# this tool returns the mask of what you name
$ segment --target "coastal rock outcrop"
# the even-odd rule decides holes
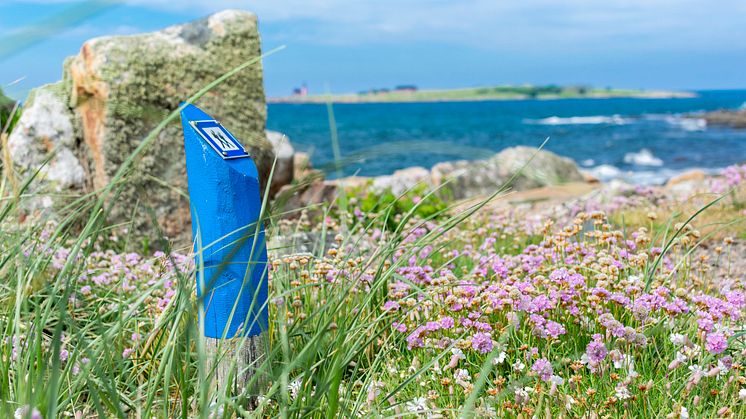
[[[27,175],[41,168],[44,155],[51,151],[56,152],[49,164],[41,170],[47,185],[77,195],[98,190],[108,184],[124,162],[158,124],[184,100],[232,69],[261,54],[256,16],[250,12],[227,10],[187,24],[170,27],[153,33],[95,38],[84,43],[79,54],[65,62],[62,82],[37,89],[26,105],[17,129],[11,134],[11,156],[20,171]],[[160,229],[168,238],[189,238],[190,213],[185,194],[186,178],[181,127],[175,123],[167,126],[137,159],[127,175],[110,214],[110,222],[127,223],[136,237],[150,237],[151,243],[157,236],[152,215],[156,218]],[[292,176],[292,147],[278,144],[274,147],[265,133],[266,112],[261,63],[244,69],[205,94],[197,104],[223,123],[243,142],[259,167],[261,177],[265,183],[277,151],[280,155],[281,172],[276,171],[272,187],[276,190]]]
[[[746,109],[739,110],[720,110],[708,112],[700,115],[692,115],[695,117],[704,119],[708,125],[718,125],[741,129],[746,128]]]
[[[368,190],[379,193],[389,191],[396,195],[402,194],[421,184],[429,188],[439,187],[444,191],[450,191],[450,197],[457,199],[466,199],[490,195],[503,186],[515,191],[554,186],[567,183],[588,183],[587,179],[573,160],[537,148],[520,146],[505,149],[486,160],[469,161],[465,160],[438,163],[429,170],[421,167],[414,167],[398,170],[390,175],[371,177],[354,176],[333,180],[324,180],[320,177],[305,184],[285,186],[279,195],[286,195],[282,207],[286,212],[333,201],[338,194],[340,188],[358,192]]]
[[[551,152],[530,147],[519,146],[505,149],[486,160],[476,161],[456,161],[436,164],[431,171],[432,183],[437,186],[444,184],[452,191],[454,198],[459,199],[492,194],[504,184],[514,190],[522,190],[571,182],[584,182],[584,177],[573,160],[559,156]]]

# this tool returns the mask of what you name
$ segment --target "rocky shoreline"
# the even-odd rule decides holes
[[[430,169],[416,166],[398,170],[390,175],[371,177],[355,176],[331,180],[325,180],[320,172],[312,170],[307,156],[302,153],[295,153],[294,162],[305,162],[305,167],[296,173],[296,181],[288,184],[279,190],[277,199],[282,200],[282,206],[286,211],[290,211],[331,201],[340,188],[350,191],[368,191],[376,193],[384,193],[389,192],[397,196],[422,185],[427,190],[439,189],[447,192],[450,199],[460,200],[489,195],[502,188],[517,191],[548,187],[570,183],[594,183],[598,181],[584,175],[573,160],[559,156],[551,152],[531,147],[518,146],[507,148],[486,159],[474,161],[461,160],[438,163]]]
[[[723,126],[731,128],[742,129],[746,128],[746,109],[732,110],[725,109],[703,113],[705,114],[692,115],[692,117],[701,118],[707,122],[707,125],[718,126]]]

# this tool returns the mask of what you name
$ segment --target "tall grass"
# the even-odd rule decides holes
[[[679,349],[668,340],[671,332],[686,334],[700,349],[687,361],[706,368],[720,359],[704,350],[707,335],[698,330],[692,313],[678,317],[653,312],[654,321],[640,320],[628,309],[599,299],[592,289],[607,287],[618,292],[626,283],[639,288],[632,295],[641,298],[666,286],[695,294],[708,289],[697,284],[694,232],[687,226],[717,201],[698,210],[671,234],[647,240],[643,229],[635,236],[649,262],[635,258],[621,268],[600,257],[588,266],[571,260],[581,247],[603,255],[616,255],[625,236],[601,214],[584,214],[553,231],[549,218],[544,226],[529,226],[519,214],[506,215],[489,205],[507,191],[509,183],[470,207],[448,208],[418,216],[424,197],[402,214],[390,199],[373,206],[377,212],[358,218],[345,206],[355,206],[355,197],[342,196],[344,205],[333,202],[288,221],[262,210],[270,244],[269,302],[270,318],[265,356],[252,366],[253,377],[240,394],[216,385],[214,365],[220,360],[233,362],[228,344],[217,353],[207,352],[196,317],[205,303],[195,297],[195,282],[212,280],[201,276],[202,254],[216,244],[198,242],[196,257],[176,253],[164,237],[153,238],[165,251],[154,255],[125,254],[118,226],[106,224],[106,216],[139,155],[178,114],[176,109],[138,146],[106,187],[58,209],[60,220],[22,219],[30,179],[17,179],[11,167],[4,166],[0,192],[0,278],[0,416],[41,414],[46,418],[62,416],[135,417],[330,417],[431,415],[466,416],[584,416],[640,417],[682,412],[684,405],[701,416],[744,413],[737,396],[743,378],[738,365],[721,382],[713,375],[692,388],[690,370],[669,368]],[[567,332],[554,340],[537,336],[526,311],[507,309],[478,300],[472,312],[493,328],[489,348],[475,350],[476,334],[467,326],[456,327],[420,344],[411,344],[415,329],[448,313],[476,287],[480,293],[495,287],[513,297],[550,295],[567,289],[555,287],[545,278],[564,269],[575,270],[587,283],[579,303],[583,317],[559,305],[543,315],[564,324]],[[628,340],[610,339],[604,344],[635,358],[636,371],[615,368],[611,362],[592,372],[580,360],[596,328],[595,309],[606,309],[650,344],[639,347]],[[731,330],[728,350],[737,365],[744,362],[739,320],[721,324]],[[539,356],[549,358],[554,372],[565,384],[548,383],[532,368]],[[259,57],[234,69],[188,99],[189,104],[235,73],[258,62]],[[526,272],[519,264],[503,275],[493,263],[523,259],[537,268]],[[311,252],[297,252],[299,233],[314,238]],[[236,241],[256,236],[257,224],[238,232]],[[623,385],[635,398],[626,399],[619,386]],[[667,258],[675,258],[674,269],[665,268]],[[248,400],[255,401],[256,409],[246,410]],[[742,291],[743,284],[734,283],[731,290]],[[382,308],[396,302],[396,312]],[[406,322],[407,333],[395,331]]]
[[[0,346],[0,416],[39,412],[48,418],[63,415],[138,417],[181,417],[250,414],[242,408],[250,394],[233,394],[215,386],[210,366],[220,358],[229,357],[226,353],[206,354],[196,319],[203,303],[193,296],[198,271],[188,257],[173,253],[165,237],[154,238],[166,251],[156,256],[131,256],[132,262],[121,261],[122,237],[116,237],[117,227],[106,224],[106,216],[127,179],[131,167],[163,128],[178,116],[180,109],[173,111],[139,144],[104,188],[76,199],[57,211],[62,217],[52,222],[42,218],[18,222],[26,217],[23,208],[26,199],[37,198],[26,191],[38,172],[21,182],[6,159],[0,186],[2,239],[0,299],[0,327],[4,333]],[[372,350],[390,321],[377,311],[397,265],[388,262],[406,233],[400,230],[386,245],[358,263],[377,273],[368,293],[358,293],[360,278],[350,277],[345,282],[300,286],[294,282],[293,267],[275,265],[270,284],[272,292],[272,322],[267,333],[270,345],[262,364],[253,366],[257,377],[265,377],[255,415],[278,414],[282,416],[326,412],[326,416],[351,415],[361,408],[361,400],[344,400],[352,391],[353,383],[369,381],[374,366],[382,364],[382,353]],[[298,259],[303,266],[349,264],[358,255],[333,252],[350,244],[351,236],[336,239],[333,247],[320,246],[315,253]],[[262,56],[242,64],[186,100],[190,104],[228,78],[260,60]],[[283,301],[307,306],[305,322],[290,321]],[[300,394],[290,394],[290,380],[303,370]],[[266,217],[270,236],[278,229],[276,218]],[[338,235],[340,223],[329,232],[324,226],[322,235]],[[197,258],[213,244],[198,244]],[[346,211],[328,215],[345,222]],[[108,277],[91,285],[92,276]],[[359,233],[366,233],[367,227],[361,226]]]

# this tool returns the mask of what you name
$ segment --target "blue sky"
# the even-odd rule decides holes
[[[92,2],[57,0],[3,0],[0,4],[0,52],[4,42],[6,54],[0,53],[0,86],[13,97],[23,97],[31,87],[59,79],[63,58],[76,54],[84,40],[100,35],[125,34],[156,30],[166,26],[195,19],[224,8],[239,8],[254,11],[259,17],[264,50],[285,44],[287,48],[264,61],[266,90],[269,96],[285,95],[304,81],[312,92],[343,92],[412,83],[428,89],[495,84],[581,83],[613,87],[687,89],[746,88],[746,0],[467,0],[455,1],[433,0],[278,0],[256,1],[234,0],[124,0],[37,43],[7,54],[7,45],[24,29],[76,7],[90,6]]]

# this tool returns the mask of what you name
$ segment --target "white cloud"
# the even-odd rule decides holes
[[[548,48],[603,48],[610,43],[617,47],[640,50],[661,48],[678,49],[744,48],[735,46],[735,39],[743,39],[746,33],[742,18],[746,10],[746,2],[739,0],[710,1],[706,0],[464,0],[449,1],[441,0],[260,0],[122,0],[126,3],[169,11],[208,13],[227,8],[237,8],[255,11],[264,25],[273,25],[272,37],[283,42],[301,41],[322,44],[350,44],[376,42],[424,41],[445,42],[489,49],[499,45],[499,49]],[[57,2],[66,0],[24,0],[32,2]]]

